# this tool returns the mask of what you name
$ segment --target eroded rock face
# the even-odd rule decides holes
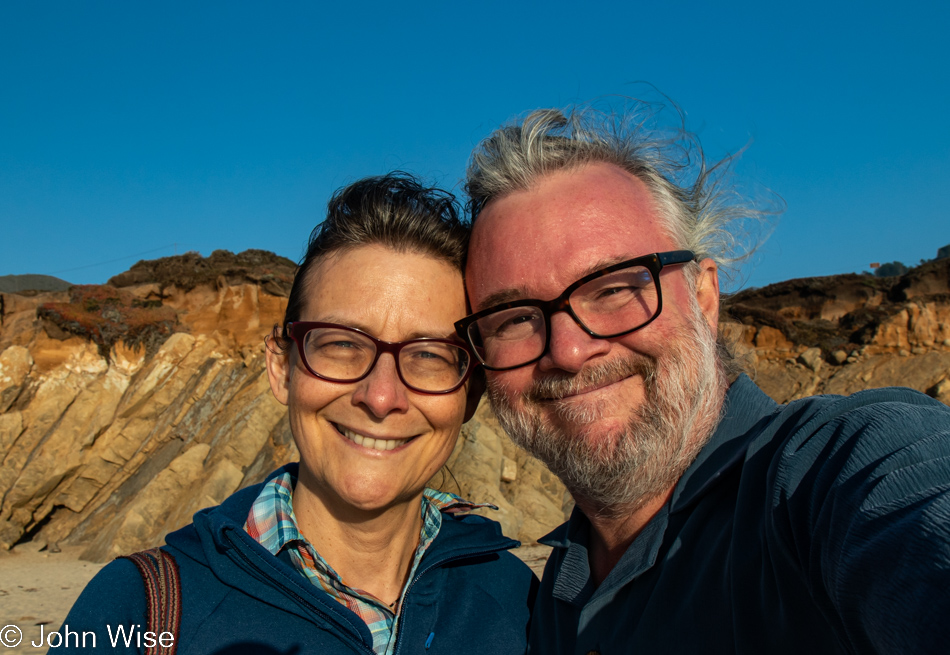
[[[764,390],[780,403],[816,393],[848,394],[862,389],[886,386],[907,386],[946,402],[950,378],[950,258],[926,263],[901,277],[887,278],[853,275],[796,280],[738,294],[724,302],[723,332],[750,364],[749,373]]]
[[[166,533],[188,523],[194,511],[219,503],[238,488],[259,481],[277,466],[298,459],[284,408],[271,395],[264,368],[263,338],[282,318],[287,292],[282,277],[240,269],[193,285],[181,282],[179,266],[162,277],[146,266],[122,279],[123,290],[144,302],[159,302],[177,312],[176,330],[153,353],[118,340],[104,357],[99,347],[36,316],[42,303],[65,301],[67,292],[21,296],[5,293],[0,331],[0,546],[7,547],[21,540],[84,545],[86,558],[100,561],[160,543]],[[950,403],[950,262],[887,281],[845,275],[839,295],[834,278],[795,281],[735,296],[726,306],[734,318],[720,325],[759,385],[780,403],[815,393],[848,393],[870,387],[903,384]],[[574,504],[558,479],[536,460],[519,450],[505,437],[485,401],[465,427],[445,470],[434,477],[432,485],[499,508],[480,512],[501,522],[505,533],[530,544],[569,517]]]

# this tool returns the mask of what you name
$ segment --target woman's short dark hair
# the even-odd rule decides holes
[[[286,324],[300,319],[306,296],[309,272],[329,255],[368,245],[382,245],[395,251],[424,254],[445,262],[463,274],[471,225],[460,219],[460,210],[454,195],[438,188],[425,186],[410,174],[398,171],[386,175],[364,178],[336,191],[328,203],[327,218],[312,231],[306,253],[298,266],[292,286],[280,335],[281,346],[290,345]]]

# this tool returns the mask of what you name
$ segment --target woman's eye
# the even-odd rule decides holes
[[[344,348],[353,348],[357,347],[357,344],[351,341],[334,341],[329,343],[325,345],[329,347]]]
[[[312,344],[310,351],[316,353],[326,356],[347,356],[355,354],[363,350],[363,344],[351,339],[342,339],[338,338],[336,339],[316,342]]]
[[[423,350],[417,351],[414,355],[417,359],[424,360],[430,363],[437,363],[441,361],[447,361],[445,353],[437,351]]]

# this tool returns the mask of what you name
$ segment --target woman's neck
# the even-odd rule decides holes
[[[331,494],[324,494],[299,480],[293,495],[293,504],[299,530],[338,574],[348,586],[368,592],[387,604],[392,604],[398,599],[406,582],[419,540],[422,525],[421,510],[421,492],[417,497],[381,510],[363,511],[344,504]]]

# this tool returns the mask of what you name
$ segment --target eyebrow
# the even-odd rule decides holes
[[[500,304],[522,299],[527,297],[527,290],[523,287],[519,288],[511,288],[500,290],[489,295],[475,308],[476,312]]]
[[[330,314],[321,319],[319,322],[328,323],[334,323],[343,326],[357,329],[370,335],[379,338],[374,331],[364,324],[350,320],[346,320],[334,315]],[[449,328],[443,333],[436,332],[434,333],[415,330],[410,333],[404,338],[398,340],[399,342],[425,338],[453,339],[456,335],[454,328]]]
[[[490,294],[479,303],[475,311],[480,311],[504,303],[530,298],[526,288],[522,286],[503,289]],[[572,284],[576,281],[610,266],[644,256],[648,255],[640,255],[632,257],[628,256],[620,256],[609,258],[599,260],[589,266],[578,276],[570,283]]]

